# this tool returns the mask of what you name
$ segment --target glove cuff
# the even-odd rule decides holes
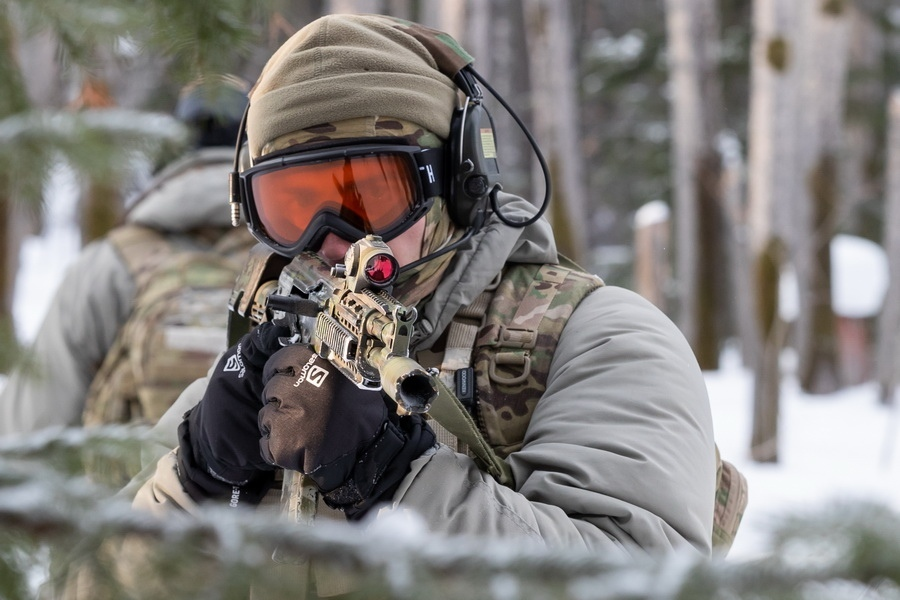
[[[244,505],[258,505],[271,487],[275,476],[273,471],[258,471],[249,473],[245,481],[234,483],[227,481],[219,476],[209,467],[191,439],[187,418],[179,425],[178,434],[180,443],[177,452],[176,470],[180,483],[187,494],[196,502],[213,501],[228,502],[229,506],[235,508]]]
[[[420,416],[414,415],[400,418],[397,423],[387,421],[381,435],[363,451],[359,453],[350,478],[339,487],[323,495],[323,499],[329,507],[343,511],[349,520],[359,520],[377,503],[391,498],[408,472],[411,461],[436,444],[435,434]],[[315,472],[309,476],[315,481]]]

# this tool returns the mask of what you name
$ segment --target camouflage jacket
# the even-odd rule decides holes
[[[539,396],[521,442],[505,457],[514,475],[514,487],[504,487],[478,468],[472,459],[443,445],[417,459],[393,499],[395,507],[414,510],[438,533],[528,538],[552,546],[589,548],[609,558],[687,548],[704,555],[710,555],[716,463],[712,421],[704,379],[691,350],[674,324],[649,302],[628,290],[608,285],[589,294],[567,319],[548,371],[545,391]],[[456,313],[478,296],[507,264],[553,264],[558,260],[549,224],[542,221],[521,231],[492,220],[465,250],[460,251],[432,297],[420,310],[415,345],[418,359],[425,364]],[[168,453],[154,467],[154,476],[137,492],[135,506],[162,512],[174,504],[189,510],[198,509],[178,484],[173,453]],[[515,219],[529,213],[530,203],[502,193],[499,200]],[[201,381],[184,393],[171,412],[181,412],[199,400],[206,386]],[[170,423],[167,439],[175,445],[175,432]]]
[[[22,366],[12,373],[0,397],[0,434],[26,433],[46,426],[72,426],[81,424],[86,394],[96,373],[131,311],[136,292],[136,282],[110,240],[102,239],[86,246],[67,269]],[[205,148],[189,154],[165,168],[145,189],[126,216],[126,223],[147,227],[173,239],[180,239],[189,244],[196,228],[218,227],[230,232],[230,215],[227,207],[228,191],[228,174],[232,168],[233,148]]]

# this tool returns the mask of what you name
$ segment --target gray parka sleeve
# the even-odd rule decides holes
[[[10,375],[0,397],[0,435],[25,433],[49,426],[72,426],[80,424],[87,390],[120,327],[127,319],[135,293],[135,285],[132,277],[112,245],[104,240],[87,245],[66,271],[37,334],[21,365]]]
[[[562,335],[552,363],[546,391],[538,403],[521,449],[508,457],[515,479],[515,489],[505,488],[478,470],[471,460],[446,448],[418,460],[395,498],[395,506],[420,513],[434,530],[449,534],[525,536],[556,547],[585,547],[602,553],[631,555],[689,547],[710,554],[715,478],[715,454],[712,423],[705,383],[690,347],[672,322],[650,303],[628,290],[608,286],[591,293],[573,313]]]

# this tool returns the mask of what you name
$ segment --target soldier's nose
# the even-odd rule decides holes
[[[345,240],[332,233],[326,235],[318,252],[319,256],[325,260],[328,264],[333,265],[343,262],[345,255],[351,244]]]

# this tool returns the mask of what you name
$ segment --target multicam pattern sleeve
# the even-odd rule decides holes
[[[615,555],[634,555],[687,547],[707,556],[710,552],[715,476],[715,455],[712,422],[704,380],[688,345],[673,323],[645,299],[624,289],[607,286],[592,293],[576,309],[563,332],[549,374],[546,391],[537,404],[522,447],[507,457],[516,480],[515,489],[505,488],[478,470],[471,460],[444,447],[432,455],[420,458],[395,498],[395,506],[419,512],[434,530],[441,533],[531,538],[555,547],[584,547]]]

